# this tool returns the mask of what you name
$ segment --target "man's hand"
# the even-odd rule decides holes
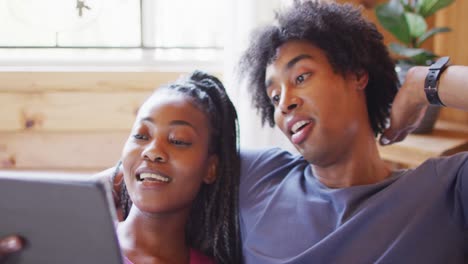
[[[392,106],[390,118],[390,126],[385,130],[380,139],[380,144],[386,145],[401,141],[413,130],[420,124],[428,105],[424,91],[424,81],[429,67],[413,67],[408,72],[405,81],[397,93]]]

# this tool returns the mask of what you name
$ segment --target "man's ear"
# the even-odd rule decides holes
[[[356,80],[358,89],[360,90],[364,90],[365,89],[367,85],[369,80],[369,76],[368,72],[363,70],[360,70],[356,72],[355,75]]]
[[[218,156],[213,154],[209,158],[208,164],[208,168],[207,175],[203,178],[203,182],[207,184],[211,184],[216,181],[217,175],[217,169],[219,161],[219,160]]]

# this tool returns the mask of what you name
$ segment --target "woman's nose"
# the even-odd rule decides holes
[[[165,152],[163,147],[161,143],[158,143],[156,139],[154,139],[146,146],[142,154],[144,159],[154,162],[166,162],[168,158],[167,153]]]

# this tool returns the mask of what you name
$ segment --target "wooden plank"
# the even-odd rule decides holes
[[[150,91],[159,86],[176,80],[183,73],[175,72],[0,72],[0,93],[11,92],[22,93],[73,91],[105,91],[109,92],[136,91]]]
[[[413,167],[417,166],[429,158],[434,157],[449,155],[462,151],[468,151],[468,125],[441,121],[438,121],[433,132],[429,134],[410,134],[404,141],[388,146],[379,146],[379,150],[381,157],[385,160],[405,165],[409,167]]]
[[[437,27],[450,27],[453,31],[443,34],[439,34],[434,37],[434,50],[436,54],[443,56],[450,56],[452,64],[457,64],[468,65],[468,50],[466,46],[468,42],[468,16],[465,14],[468,9],[468,1],[455,1],[450,6],[436,13],[435,18],[435,23]],[[440,119],[455,122],[462,122],[468,125],[468,113],[460,110],[444,108],[441,111]]]
[[[82,92],[48,93],[6,93],[0,94],[0,131],[18,131],[31,130],[54,131],[106,131],[125,130],[131,127],[138,109],[141,104],[152,92],[122,92],[102,93]]]
[[[114,166],[120,157],[121,151],[125,142],[129,135],[129,131],[121,132],[98,132],[76,133],[53,133],[31,132],[10,133],[0,132],[0,169],[43,170],[91,171],[99,171]]]
[[[458,123],[468,124],[468,113],[464,111],[458,109],[450,108],[442,108],[440,112],[439,119],[442,120],[454,122],[460,122]]]
[[[466,43],[468,43],[468,20],[466,13],[468,9],[468,1],[455,1],[450,6],[442,10],[435,15],[435,23],[437,27],[449,27],[453,30],[449,33],[439,34],[434,37],[434,46],[436,54],[442,55],[447,56],[445,55],[451,56],[452,63],[468,65],[468,51],[466,48]]]

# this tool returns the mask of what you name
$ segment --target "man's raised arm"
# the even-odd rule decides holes
[[[390,126],[384,133],[380,139],[380,143],[384,145],[402,141],[420,122],[426,108],[430,104],[426,96],[424,89],[426,77],[429,71],[429,67],[417,66],[409,70],[405,81],[396,96],[392,107],[390,121]],[[446,107],[450,107],[468,111],[468,66],[462,66],[454,65],[446,68],[442,73],[438,82],[437,89],[438,96],[440,100]]]

